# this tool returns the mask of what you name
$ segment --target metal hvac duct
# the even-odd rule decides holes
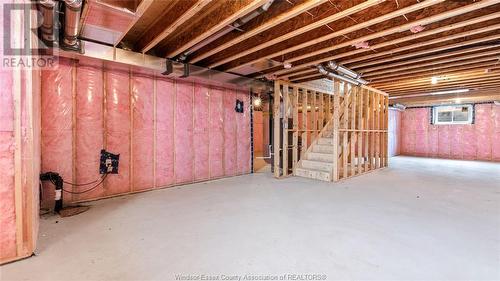
[[[39,9],[43,17],[43,20],[41,28],[42,38],[45,42],[52,46],[56,43],[57,45],[57,36],[55,36],[59,33],[55,30],[59,30],[59,23],[56,17],[56,13],[55,12],[57,3],[53,0],[41,0],[39,3]]]
[[[342,73],[356,80],[358,80],[359,83],[363,84],[367,84],[368,82],[360,77],[362,76],[356,72],[345,67],[340,65],[333,61],[329,61],[327,65],[329,69]]]
[[[80,28],[80,18],[82,7],[82,0],[64,0],[65,4],[65,11],[64,30],[64,34],[63,43],[64,47],[69,48],[75,50],[79,50],[79,42],[77,38]]]
[[[320,73],[327,76],[338,79],[354,84],[358,86],[362,83],[358,81],[349,77],[344,76],[336,74],[325,69],[322,65],[318,65],[317,68]]]

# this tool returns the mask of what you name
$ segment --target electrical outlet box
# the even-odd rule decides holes
[[[100,166],[99,168],[100,174],[118,174],[119,156],[119,154],[113,154],[104,150],[101,150],[100,162]]]
[[[236,100],[235,111],[239,113],[243,113],[244,111],[244,105],[243,101],[239,100],[239,99]]]

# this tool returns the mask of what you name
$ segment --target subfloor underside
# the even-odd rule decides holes
[[[241,275],[324,274],[330,279],[500,279],[500,164],[489,163],[404,157],[391,158],[390,167],[334,184],[295,177],[279,180],[273,179],[270,173],[262,173],[167,189],[92,202],[90,211],[72,217],[62,218],[54,216],[42,219],[37,256],[0,267],[1,280],[174,280],[181,275],[213,275],[218,276]]]

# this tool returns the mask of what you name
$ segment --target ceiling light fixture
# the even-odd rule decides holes
[[[285,62],[284,64],[284,68],[287,69],[288,69],[292,68],[292,64],[288,62]]]
[[[260,96],[256,96],[258,97],[254,97],[253,102],[253,104],[254,108],[259,109],[260,109],[260,108],[262,105],[262,100]]]
[[[431,83],[433,84],[437,84],[438,82],[438,77],[434,76],[431,78]]]

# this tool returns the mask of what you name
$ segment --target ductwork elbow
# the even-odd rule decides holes
[[[82,0],[64,0],[65,4],[65,16],[64,35],[63,42],[66,47],[73,49],[79,49],[78,39],[77,39],[80,29],[80,18],[82,7]]]
[[[43,20],[41,28],[42,38],[44,41],[52,45],[57,41],[56,33],[55,29],[58,28],[58,22],[55,15],[56,6],[56,2],[53,0],[40,0],[39,5],[40,11],[43,17]]]

